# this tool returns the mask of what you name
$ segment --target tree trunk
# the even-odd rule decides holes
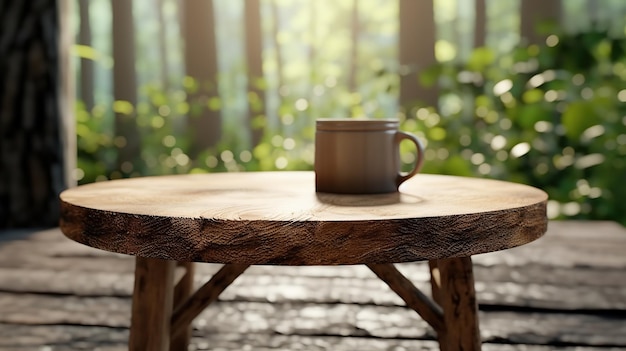
[[[272,21],[271,34],[274,46],[274,53],[276,61],[276,86],[279,102],[279,104],[276,110],[276,129],[277,133],[282,133],[284,128],[280,114],[283,97],[281,93],[281,89],[284,85],[283,68],[283,57],[279,40],[280,24],[280,10],[276,0],[271,0],[270,3]],[[311,53],[311,48],[309,48],[309,56]]]
[[[351,36],[350,63],[348,81],[348,90],[352,93],[357,92],[358,53],[359,37],[360,32],[359,13],[359,0],[353,0],[353,3],[351,17]]]
[[[94,63],[92,59],[84,58],[80,58],[80,88],[79,92],[80,100],[84,103],[85,107],[90,112],[94,106]],[[78,2],[80,22],[80,26],[78,36],[78,44],[88,46],[92,46],[91,39],[92,37],[91,32],[90,9],[89,5],[91,0],[79,0]]]
[[[475,14],[474,37],[474,47],[476,48],[485,46],[486,36],[487,31],[486,26],[487,19],[486,12],[486,0],[475,0]]]
[[[520,34],[523,42],[528,45],[535,44],[540,45],[545,43],[546,36],[537,32],[537,25],[547,21],[560,22],[561,12],[561,0],[521,0],[521,23]]]
[[[283,58],[278,37],[280,28],[280,17],[278,5],[276,0],[271,0],[272,18],[272,36],[274,40],[277,69],[277,86],[279,90],[284,85],[283,74]],[[311,57],[311,48],[309,54]]]
[[[318,81],[318,72],[317,57],[318,53],[317,48],[318,44],[317,37],[318,15],[318,11],[317,9],[318,3],[314,1],[310,1],[308,4],[310,13],[309,16],[309,27],[310,39],[308,45],[307,57],[309,69],[309,89],[308,93],[309,101],[309,109],[310,113],[315,113],[313,112],[315,101],[315,86]]]
[[[164,0],[155,0],[155,4],[157,16],[158,24],[158,37],[159,53],[161,64],[161,73],[162,89],[167,92],[169,89],[169,62],[167,52],[167,44],[165,28],[166,23],[163,12]]]
[[[400,87],[400,104],[405,109],[417,103],[421,103],[431,106],[437,106],[438,100],[438,92],[436,87],[425,87],[419,83],[418,75],[425,69],[436,63],[434,48],[436,31],[435,30],[433,0],[399,0],[399,59],[402,69]]]
[[[599,15],[599,5],[597,0],[587,0],[587,7],[586,5],[589,20],[593,27],[593,25],[598,25]]]
[[[207,103],[210,98],[218,98],[218,68],[215,29],[214,9],[212,0],[183,0],[182,17],[182,32],[185,43],[184,55],[187,75],[195,80],[198,84],[198,90],[188,93],[188,100],[191,110],[188,123],[191,131],[192,143],[190,153],[192,158],[196,158],[200,153],[217,144],[221,137],[221,118],[218,110],[209,108]]]
[[[67,95],[69,86],[62,83],[61,76],[68,61],[64,54],[70,47],[59,48],[59,43],[67,45],[67,40],[59,35],[65,33],[60,26],[67,18],[67,13],[63,11],[64,21],[60,21],[58,9],[64,10],[67,4],[52,0],[30,1],[8,0],[0,1],[0,193],[0,227],[45,227],[57,225],[59,215],[58,194],[70,184],[67,170],[69,162],[65,148],[75,144],[63,138],[68,137],[62,127],[67,123],[61,98]]]
[[[112,49],[114,62],[113,73],[113,93],[115,102],[124,102],[124,104],[114,104],[118,106],[115,117],[116,144],[118,148],[117,169],[120,170],[126,168],[125,163],[135,165],[140,155],[141,142],[136,120],[135,107],[137,103],[137,88],[135,60],[135,36],[133,10],[133,0],[111,0],[112,10]],[[126,102],[133,106],[132,110],[124,108]]]
[[[246,52],[246,59],[248,70],[248,121],[250,132],[250,139],[252,149],[260,143],[264,132],[265,106],[266,103],[265,98],[264,84],[261,84],[264,79],[263,70],[263,63],[262,52],[263,48],[260,7],[260,0],[248,0],[244,2],[245,22]]]

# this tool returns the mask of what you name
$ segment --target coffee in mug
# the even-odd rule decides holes
[[[399,121],[394,119],[317,119],[316,124],[315,149],[315,164],[316,192],[352,194],[368,194],[396,192],[401,183],[418,173],[423,163],[423,145],[416,136],[399,130]],[[415,144],[417,151],[416,161],[412,170],[407,173],[400,173],[401,168],[399,146],[402,140],[409,140]]]

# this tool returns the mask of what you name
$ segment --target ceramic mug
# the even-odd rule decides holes
[[[315,147],[315,161],[316,191],[330,193],[359,194],[392,193],[397,191],[400,184],[418,173],[423,163],[424,153],[422,144],[416,136],[399,130],[399,121],[394,119],[317,119],[316,124]],[[409,140],[415,144],[417,151],[416,161],[413,169],[407,173],[401,173],[399,146],[402,140]]]

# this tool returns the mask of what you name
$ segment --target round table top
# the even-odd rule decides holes
[[[398,193],[366,195],[344,195],[315,192],[315,176],[313,172],[242,172],[164,176],[122,179],[84,185],[64,191],[61,195],[61,229],[69,238],[95,248],[137,256],[187,261],[223,263],[308,265],[392,263],[465,256],[506,249],[533,241],[545,233],[547,226],[546,210],[547,196],[545,192],[529,186],[508,182],[475,178],[420,174],[403,183]]]

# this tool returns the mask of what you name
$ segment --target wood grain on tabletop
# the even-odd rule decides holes
[[[371,195],[340,195],[314,192],[314,172],[246,172],[135,178],[88,184],[61,193],[62,216],[60,226],[65,235],[74,240],[104,250],[140,256],[185,261],[251,264],[287,264],[294,265],[379,263],[400,262],[466,256],[518,246],[534,240],[544,233],[547,227],[546,208],[547,196],[542,190],[519,184],[483,179],[421,174],[404,183],[398,193]]]

